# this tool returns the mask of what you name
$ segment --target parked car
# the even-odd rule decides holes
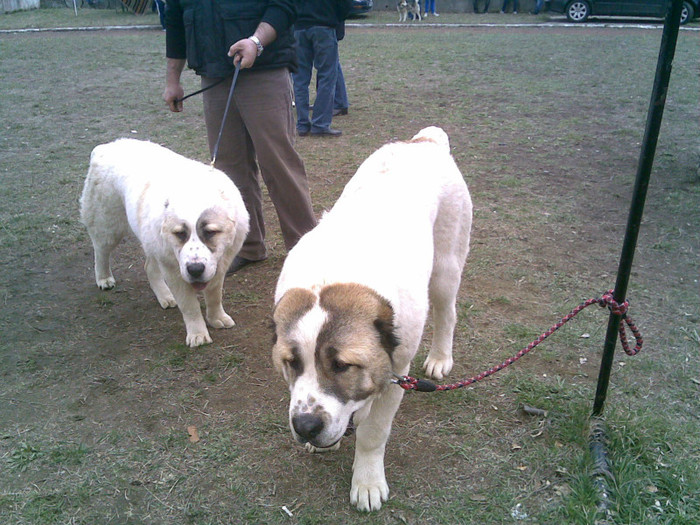
[[[606,16],[626,16],[643,17],[664,18],[671,0],[550,0],[550,11],[558,13],[564,13],[570,22],[585,22],[589,17]],[[700,0],[684,0],[681,16],[681,24],[685,24],[700,15]]]
[[[352,8],[350,14],[351,18],[353,16],[362,15],[372,10],[373,6],[373,0],[352,0]]]

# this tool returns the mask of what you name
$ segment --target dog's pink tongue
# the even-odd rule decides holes
[[[192,283],[192,287],[197,291],[201,291],[205,289],[208,283],[196,282],[194,283]]]

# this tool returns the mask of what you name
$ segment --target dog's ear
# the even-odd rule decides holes
[[[275,307],[273,313],[273,326],[280,327],[285,330],[306,314],[316,304],[316,297],[311,291],[300,288],[292,288],[285,293]]]
[[[381,344],[390,355],[392,354],[394,350],[400,343],[400,341],[396,333],[396,329],[394,323],[394,313],[393,309],[387,300],[380,296],[378,315],[374,321],[374,325],[379,334]]]

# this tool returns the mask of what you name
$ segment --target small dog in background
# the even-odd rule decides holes
[[[407,21],[409,13],[411,13],[414,20],[421,20],[420,7],[419,0],[399,0],[397,4],[397,8],[399,15],[399,21],[402,22]]]
[[[114,288],[115,283],[110,264],[110,254],[131,229],[139,240],[146,255],[145,268],[149,283],[162,308],[179,306],[187,329],[186,344],[193,347],[212,342],[203,317],[197,293],[202,292],[206,305],[206,320],[213,328],[231,328],[235,323],[222,307],[222,291],[225,274],[248,233],[249,217],[238,189],[224,173],[200,162],[188,159],[154,143],[131,139],[121,139],[94,148],[81,199],[81,218],[88,231],[94,247],[96,285],[103,290]]]

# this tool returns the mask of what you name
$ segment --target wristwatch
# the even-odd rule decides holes
[[[264,49],[263,45],[262,44],[258,38],[254,35],[247,38],[254,42],[257,48],[257,56],[259,57],[262,53]]]

